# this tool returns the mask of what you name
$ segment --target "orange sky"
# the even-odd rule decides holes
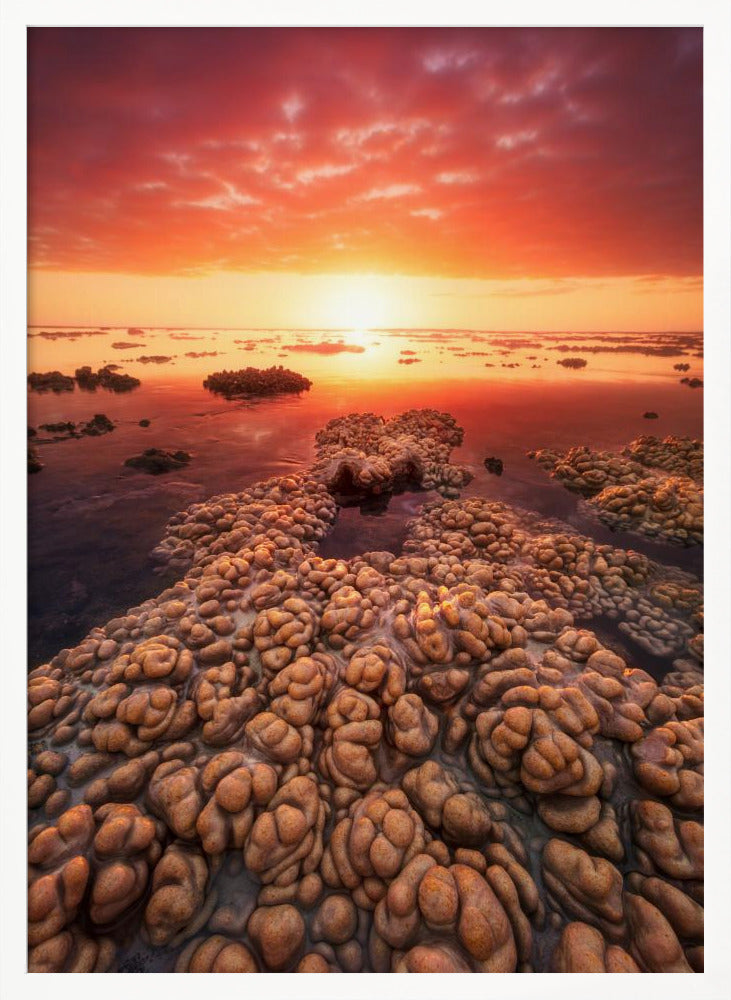
[[[147,29],[31,29],[29,33],[29,220],[30,322],[47,324],[481,326],[492,329],[700,329],[702,321],[702,31],[696,29]]]

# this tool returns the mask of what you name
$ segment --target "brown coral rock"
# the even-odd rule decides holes
[[[426,844],[426,834],[420,817],[410,806],[407,798],[400,789],[387,789],[383,791],[373,791],[353,803],[348,816],[336,825],[323,856],[322,873],[327,884],[336,887],[343,886],[352,892],[357,905],[370,909],[383,896],[387,885]]]
[[[553,955],[552,963],[554,972],[569,973],[638,973],[642,971],[631,956],[618,945],[608,945],[597,929],[581,922],[572,922],[565,926],[559,943]]]
[[[558,971],[703,971],[703,589],[690,573],[576,533],[571,526],[482,497],[454,498],[470,473],[448,461],[462,432],[445,413],[411,411],[389,420],[363,413],[334,419],[318,436],[315,466],[197,503],[171,518],[153,558],[180,577],[163,592],[91,632],[28,675],[29,968],[47,971],[157,970],[206,971],[392,972]],[[694,544],[702,537],[701,443],[646,437],[618,455],[584,448],[538,456],[568,487],[591,499],[600,517],[662,539]],[[427,503],[407,526],[403,549],[332,558],[316,554],[347,494],[349,503],[410,482],[453,498]],[[616,623],[618,656],[591,628],[594,620]]]
[[[623,936],[625,919],[622,898],[623,881],[620,872],[606,860],[594,857],[564,841],[553,839],[547,843],[542,856],[543,877],[550,896],[569,914],[597,927],[612,940],[618,940]]]
[[[196,848],[179,843],[174,843],[168,847],[155,868],[152,879],[151,895],[144,914],[144,922],[152,944],[159,947],[172,941],[180,931],[187,927],[201,908],[204,901],[209,872],[205,858]]]
[[[304,945],[305,935],[305,925],[302,916],[292,905],[282,905],[261,907],[255,910],[248,922],[247,931],[252,941],[258,949],[267,968],[273,971],[282,971],[295,962]]]
[[[261,902],[276,902],[299,878],[314,872],[318,868],[323,850],[322,836],[328,810],[320,796],[318,786],[308,777],[293,777],[273,796],[266,809],[254,823],[244,849],[244,860],[248,869],[257,873],[265,886],[271,886],[271,891],[262,893]]]
[[[190,956],[186,956],[184,967],[178,970],[194,973],[255,973],[259,971],[255,958],[246,946],[240,942],[231,940],[221,935],[214,935],[196,944],[195,949]]]

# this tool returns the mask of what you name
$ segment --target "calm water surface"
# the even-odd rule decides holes
[[[681,374],[702,377],[702,360],[689,350],[670,357],[646,357],[636,353],[568,354],[587,358],[587,367],[576,372],[557,366],[562,335],[514,334],[512,348],[493,344],[511,337],[477,332],[443,334],[347,331],[336,333],[213,331],[151,331],[131,336],[127,330],[109,330],[100,335],[51,340],[31,330],[28,370],[73,372],[79,365],[112,362],[143,381],[141,387],[123,395],[106,392],[28,393],[28,424],[85,420],[104,412],[117,426],[109,435],[37,446],[44,469],[29,479],[29,662],[32,667],[81,640],[88,630],[158,592],[163,584],[147,558],[172,513],[213,494],[239,490],[259,480],[301,469],[313,461],[315,432],[334,416],[369,411],[389,416],[413,407],[432,407],[452,413],[465,430],[463,445],[453,453],[453,460],[471,466],[476,476],[462,495],[482,494],[562,519],[597,539],[642,550],[662,562],[702,573],[702,550],[664,546],[627,533],[613,533],[579,511],[576,498],[524,455],[528,449],[583,444],[614,450],[641,434],[702,436],[702,392],[679,384]],[[400,550],[407,522],[433,494],[407,493],[392,497],[386,506],[345,509],[320,552],[344,557],[372,549]],[[201,388],[204,377],[215,369],[284,364],[312,378],[313,389],[300,395],[256,402],[227,401]],[[148,447],[189,450],[193,459],[184,470],[155,477],[124,467],[124,460]],[[483,459],[493,455],[503,459],[505,470],[501,478],[486,473]],[[341,339],[350,351],[328,355],[317,345]],[[171,362],[144,364],[133,359],[147,355],[171,356]],[[144,344],[129,351],[110,346],[119,341]],[[607,343],[587,333],[576,344]],[[421,357],[419,364],[399,365],[399,357]],[[190,352],[217,351],[214,357],[188,358]],[[687,374],[672,370],[677,362],[691,363]],[[642,419],[646,410],[657,411],[659,420]],[[254,350],[233,342],[237,339],[253,341]],[[138,426],[143,417],[152,421],[148,429]]]

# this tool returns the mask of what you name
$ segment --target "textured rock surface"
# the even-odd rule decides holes
[[[364,553],[348,560],[320,558],[316,550],[337,515],[336,494],[346,485],[364,495],[413,477],[451,490],[466,478],[448,459],[462,432],[447,415],[415,410],[387,422],[371,414],[331,422],[319,435],[315,468],[196,504],[172,518],[154,558],[180,578],[156,597],[100,627],[29,674],[29,963],[32,971],[351,972],[701,971],[703,958],[703,728],[702,595],[696,580],[668,573],[640,554],[600,544],[499,503],[475,497],[429,504],[410,525],[402,553]],[[581,623],[614,619],[641,652],[623,659]],[[670,673],[658,680],[642,667],[645,652],[676,658]]]
[[[212,392],[231,398],[252,395],[272,395],[309,390],[312,384],[309,379],[280,365],[265,369],[249,367],[235,371],[226,370],[210,374],[202,385]]]
[[[648,536],[683,545],[701,544],[703,540],[703,444],[699,440],[669,436],[663,439],[644,434],[618,453],[594,451],[586,446],[576,446],[563,453],[545,449],[528,453],[534,458],[567,488],[587,498],[587,506],[611,527],[634,530]],[[647,412],[644,417],[657,417],[654,413]]]

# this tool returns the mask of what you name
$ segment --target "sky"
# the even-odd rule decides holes
[[[29,322],[49,325],[332,326],[446,326],[494,329],[691,330],[702,329],[703,230],[702,31],[694,28],[476,29],[131,29],[50,28],[28,30]]]

